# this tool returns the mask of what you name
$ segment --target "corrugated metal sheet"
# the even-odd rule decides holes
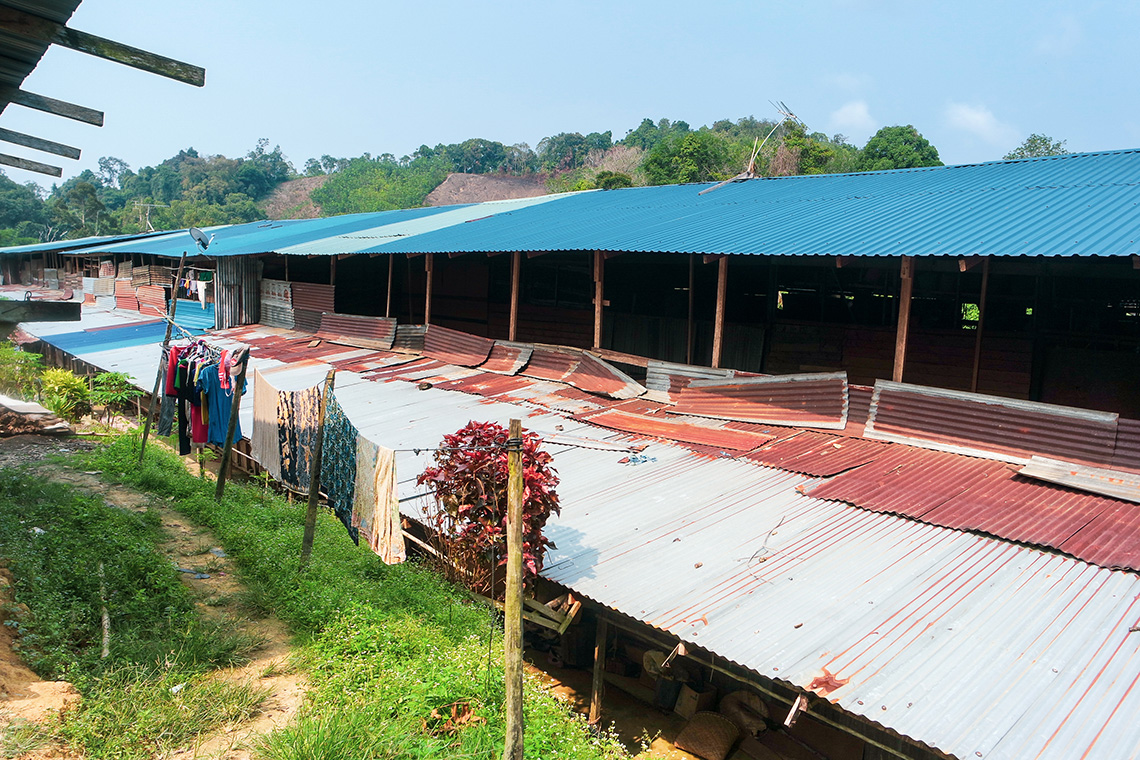
[[[425,337],[426,329],[423,325],[405,325],[397,324],[396,335],[393,346],[394,349],[419,352],[423,350]]]
[[[203,330],[213,329],[215,322],[215,313],[214,304],[202,304],[198,300],[178,299],[175,317],[176,323],[186,329]]]
[[[1090,467],[1042,457],[1033,456],[1028,464],[1018,471],[1023,476],[1033,478],[1084,491],[1140,504],[1140,474]]]
[[[623,372],[604,360],[588,352],[582,352],[579,361],[564,381],[581,390],[608,396],[617,399],[631,399],[644,394],[646,389]]]
[[[758,463],[813,476],[831,476],[874,461],[885,453],[888,444],[812,431],[786,433],[784,437],[748,454],[747,458]]]
[[[517,343],[506,341],[495,341],[495,345],[486,361],[478,367],[482,370],[494,373],[508,375],[514,375],[521,371],[531,359],[533,348],[530,344]]]
[[[522,372],[525,376],[548,380],[562,381],[576,368],[581,352],[575,349],[543,345],[535,345],[530,360]]]
[[[309,334],[314,334],[319,330],[321,321],[322,312],[303,309],[295,309],[293,313],[294,317],[294,329]]]
[[[128,275],[126,278],[120,278],[115,280],[114,290],[115,308],[132,311],[139,311],[139,306],[137,297]]]
[[[1024,464],[1035,453],[1068,459],[1104,464],[1111,463],[1115,446],[1118,415],[1026,401],[878,380],[876,384],[866,436],[976,456],[987,456]]]
[[[289,329],[293,329],[295,325],[295,317],[292,304],[292,291],[290,282],[268,279],[263,279],[260,284],[261,312],[261,323],[267,325]]]
[[[136,288],[139,310],[145,316],[166,315],[167,303],[165,289],[157,285],[144,285]]]
[[[628,433],[679,442],[697,444],[717,449],[738,452],[750,451],[771,440],[771,436],[686,423],[673,419],[628,413],[617,409],[580,416],[579,418],[599,426]]]
[[[1117,430],[1117,436],[1111,466],[1116,468],[1136,471],[1140,471],[1140,420],[1118,419]]]
[[[841,429],[846,426],[848,406],[846,372],[737,378],[730,381],[716,380],[694,380],[678,394],[673,413],[759,423],[832,429]]]
[[[216,319],[216,326],[221,329],[256,323],[260,320],[260,283],[263,264],[258,258],[228,258],[217,260],[214,281],[214,292]]]
[[[482,364],[488,359],[495,344],[494,340],[434,325],[427,325],[425,333],[423,353],[440,361],[468,367],[472,367]]]
[[[648,360],[645,385],[647,389],[664,393],[672,397],[688,386],[692,380],[727,379],[734,377],[734,370],[671,363],[655,360]]]
[[[558,201],[394,242],[384,248],[390,252],[442,252],[586,250],[768,255],[910,255],[914,256],[1031,255],[1129,255],[1140,253],[1140,241],[1132,232],[1140,222],[1140,206],[1134,205],[1140,167],[1140,150],[1126,150],[1004,162],[856,174],[766,178],[737,182],[702,196],[697,194],[710,185],[680,185],[577,193]]]
[[[390,318],[328,313],[322,315],[317,337],[338,344],[374,349],[387,350],[392,347],[396,328],[396,320]]]
[[[335,286],[324,284],[291,282],[292,306],[297,310],[307,310],[319,313],[335,311]]]

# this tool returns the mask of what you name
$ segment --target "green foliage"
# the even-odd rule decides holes
[[[42,402],[46,407],[65,420],[75,423],[91,412],[90,393],[87,381],[66,369],[58,368],[49,368],[44,370],[40,378]]]
[[[415,562],[389,566],[348,540],[340,524],[327,512],[320,519],[311,562],[304,573],[296,573],[305,509],[253,484],[231,483],[221,505],[213,500],[213,484],[196,480],[172,452],[151,447],[141,468],[138,464],[138,436],[124,436],[82,459],[83,467],[103,470],[104,478],[133,485],[174,501],[178,509],[210,528],[240,568],[248,588],[247,603],[280,616],[307,639],[301,658],[310,676],[309,702],[297,723],[267,737],[257,750],[258,757],[276,760],[310,758],[398,758],[471,756],[492,759],[501,756],[503,684],[501,630],[490,611]],[[530,681],[526,691],[527,755],[534,757],[624,758],[621,746],[609,737],[595,738],[581,720],[570,718],[564,707]],[[455,734],[424,731],[432,710],[463,701],[484,721],[471,720]],[[493,635],[488,663],[488,633]]]
[[[911,125],[901,126],[882,127],[863,148],[857,167],[858,171],[874,171],[911,168],[943,165],[939,158],[937,149],[932,145]]]
[[[1068,153],[1065,140],[1055,141],[1048,135],[1033,133],[1015,149],[1006,154],[1003,158],[1009,160],[1054,156]]]
[[[42,355],[22,350],[19,346],[7,341],[0,341],[0,391],[29,398],[35,394],[37,380],[43,372]]]
[[[722,136],[708,129],[702,129],[696,132],[675,133],[658,142],[647,154],[643,166],[650,184],[655,185],[709,181],[729,177],[733,174],[729,160],[731,153],[728,141]]]
[[[130,376],[124,373],[116,372],[104,372],[98,374],[94,377],[90,397],[91,402],[106,407],[108,423],[115,407],[122,407],[140,396],[144,393],[132,384]]]
[[[433,155],[429,157],[418,158],[404,164],[387,155],[379,158],[364,157],[352,159],[346,167],[331,175],[326,183],[311,194],[313,201],[320,205],[324,213],[330,215],[380,211],[420,206],[427,195],[446,178],[452,167],[445,156]]]
[[[602,170],[594,178],[594,187],[606,190],[633,187],[633,178],[628,174]]]

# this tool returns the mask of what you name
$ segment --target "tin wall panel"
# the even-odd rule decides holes
[[[646,389],[658,391],[674,396],[689,385],[692,380],[699,380],[720,379],[724,380],[732,378],[735,374],[733,370],[672,363],[655,360],[649,360],[647,367],[646,380]]]
[[[866,436],[980,456],[990,456],[1024,464],[1034,454],[1106,465],[1112,461],[1116,441],[1118,415],[998,397],[910,385],[880,380],[876,384]]]
[[[473,367],[485,362],[490,355],[495,342],[490,339],[435,325],[428,325],[425,332],[423,353],[441,361],[462,366]]]
[[[317,337],[330,342],[345,345],[384,350],[391,349],[395,335],[396,320],[389,318],[327,313],[322,315]]]
[[[749,422],[830,429],[841,429],[846,426],[848,407],[847,376],[842,372],[747,378],[737,378],[728,382],[716,380],[695,380],[677,396],[677,404],[671,411],[675,413]]]
[[[326,285],[310,283],[292,282],[291,286],[292,292],[292,304],[294,308],[320,313],[325,312],[335,312],[335,287],[331,285]]]
[[[1118,419],[1117,433],[1112,462],[1112,467],[1125,470],[1140,471],[1140,421],[1128,419]]]
[[[293,311],[294,317],[294,329],[301,332],[315,335],[320,329],[322,312],[298,308]]]
[[[398,324],[396,330],[396,334],[393,345],[393,349],[398,349],[406,351],[423,351],[426,328],[422,325],[402,325]]]

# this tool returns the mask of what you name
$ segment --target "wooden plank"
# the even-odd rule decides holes
[[[515,341],[517,333],[519,306],[519,292],[521,257],[521,252],[515,250],[511,255],[511,283],[510,306],[508,336],[508,340]]]
[[[595,251],[593,255],[594,283],[595,287],[594,300],[594,327],[593,348],[600,348],[602,340],[604,297],[604,259],[601,251]]]
[[[425,257],[425,277],[426,281],[425,290],[425,294],[424,325],[430,324],[431,320],[432,295],[433,281],[433,258],[434,254],[428,253]]]
[[[892,378],[896,382],[902,382],[905,364],[906,350],[913,286],[913,271],[912,260],[910,256],[902,256],[901,269],[901,280],[900,299],[897,325]]]
[[[596,724],[600,721],[602,713],[601,701],[604,689],[605,667],[605,657],[608,635],[608,624],[606,618],[599,613],[596,630],[591,697],[588,719],[588,723],[592,725]]]
[[[61,177],[62,173],[62,168],[26,159],[5,154],[0,154],[0,165],[5,165],[24,170],[48,175],[56,177]]]
[[[728,257],[720,257],[718,264],[718,273],[715,316],[711,366],[715,368],[719,368],[722,357],[724,326]]]
[[[204,86],[205,72],[203,68],[182,62],[78,30],[39,16],[0,5],[0,30],[22,38],[50,44],[55,44],[199,87]]]
[[[8,89],[8,98],[10,102],[33,109],[101,127],[104,122],[104,114],[100,111],[18,89],[14,91]]]
[[[0,128],[0,141],[18,145],[71,159],[80,159],[81,149],[7,129]]]

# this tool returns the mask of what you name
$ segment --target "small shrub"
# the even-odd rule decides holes
[[[42,355],[24,351],[19,346],[3,340],[0,344],[0,391],[30,397],[35,393],[36,382],[43,370]]]
[[[105,406],[108,424],[113,414],[113,408],[122,406],[141,396],[143,392],[132,384],[130,375],[119,372],[104,372],[95,376],[90,394],[90,399],[93,403]]]
[[[42,403],[60,417],[74,424],[91,412],[90,393],[86,380],[65,369],[57,368],[49,368],[44,371],[41,377],[42,389]]]

